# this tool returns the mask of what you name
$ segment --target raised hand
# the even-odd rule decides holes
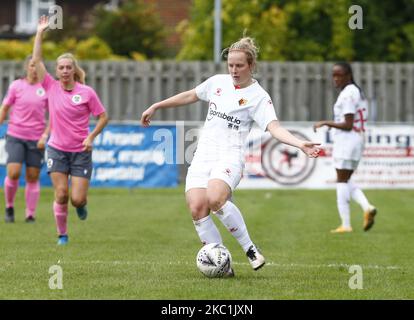
[[[49,17],[44,15],[42,15],[39,19],[39,20],[37,28],[37,32],[41,33],[45,31],[49,26]]]

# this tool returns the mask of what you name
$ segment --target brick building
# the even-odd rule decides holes
[[[192,5],[192,0],[144,0],[149,3],[153,3],[157,9],[164,24],[170,32],[167,42],[170,47],[176,48],[179,44],[180,39],[178,35],[175,31],[176,26],[183,20],[189,18],[191,3]]]

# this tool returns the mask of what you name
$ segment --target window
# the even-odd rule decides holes
[[[55,5],[55,0],[17,0],[17,22],[15,28],[15,32],[20,33],[35,33],[37,28],[37,24],[38,20],[41,15],[48,15],[49,9],[51,6]]]

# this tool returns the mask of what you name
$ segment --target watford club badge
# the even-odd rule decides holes
[[[242,99],[239,100],[238,103],[239,101],[239,106],[243,106],[246,105],[247,101],[247,100],[242,98]]]

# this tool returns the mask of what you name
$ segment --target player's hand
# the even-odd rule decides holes
[[[37,32],[40,33],[44,32],[49,26],[49,17],[44,15],[42,15],[39,19],[38,25],[37,28]]]
[[[89,135],[83,142],[83,147],[84,145],[83,151],[86,151],[91,152],[93,147],[93,140]]]
[[[320,121],[316,122],[313,126],[314,133],[315,132],[316,132],[318,128],[322,127],[322,126],[326,125],[325,121]]]
[[[144,127],[148,127],[150,125],[151,119],[151,118],[155,112],[156,109],[155,108],[153,104],[152,106],[145,110],[142,115],[141,118],[141,123]]]
[[[37,148],[41,150],[44,150],[46,145],[47,136],[43,136],[38,140],[37,144]]]
[[[317,143],[308,141],[304,141],[301,147],[301,150],[311,158],[315,158],[319,156],[320,150],[320,148],[316,147],[320,145],[320,143]]]

